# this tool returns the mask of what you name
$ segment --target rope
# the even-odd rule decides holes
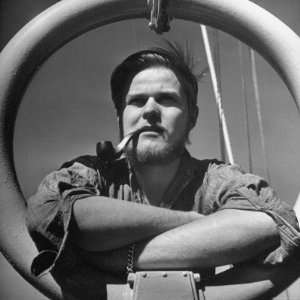
[[[202,36],[208,64],[210,72],[212,86],[217,106],[223,136],[227,155],[230,164],[234,164],[234,160],[232,150],[227,124],[224,112],[222,105],[222,101],[218,86],[218,82],[217,78],[213,59],[211,51],[210,43],[208,37],[206,26],[200,24]]]
[[[249,123],[250,125],[249,119],[248,102],[246,89],[245,72],[244,58],[242,44],[239,40],[238,42],[238,47],[240,67],[241,81],[242,87],[242,91],[244,103],[244,107],[245,123],[247,142],[248,150],[248,160],[249,170],[252,174],[253,170],[253,166],[252,151],[251,143],[250,128]]]
[[[214,36],[214,56],[215,64],[217,79],[218,87],[220,95],[222,95],[221,75],[221,70],[220,55],[220,51],[219,34],[218,30],[213,30]],[[224,137],[223,137],[221,121],[219,116],[218,114],[219,132],[220,154],[222,162],[223,161],[225,161],[226,155],[226,151],[224,141]]]
[[[259,90],[258,87],[258,81],[257,76],[256,63],[255,54],[253,50],[249,48],[249,53],[250,57],[251,67],[252,82],[254,90],[254,95],[256,107],[257,116],[258,120],[259,130],[261,145],[262,149],[263,163],[265,173],[268,180],[270,183],[270,174],[267,162],[266,143],[265,144],[264,131],[262,119],[261,103]]]

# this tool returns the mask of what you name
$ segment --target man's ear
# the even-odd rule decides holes
[[[194,106],[192,111],[190,111],[190,120],[189,122],[190,126],[189,128],[190,130],[193,129],[196,124],[199,112],[199,110],[198,106]]]

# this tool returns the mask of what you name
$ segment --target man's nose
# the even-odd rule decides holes
[[[149,97],[147,100],[147,101],[144,106],[143,113],[143,118],[147,120],[150,123],[154,123],[160,121],[161,114],[159,106],[154,97]]]

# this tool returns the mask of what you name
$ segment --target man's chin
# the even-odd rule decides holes
[[[135,164],[150,165],[162,165],[170,163],[179,157],[180,157],[183,151],[184,147],[175,147],[156,145],[151,145],[153,146],[148,145],[147,147],[138,147],[134,149],[129,149],[127,155],[131,161]]]

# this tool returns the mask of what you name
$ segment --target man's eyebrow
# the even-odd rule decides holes
[[[128,93],[126,97],[126,98],[130,98],[138,96],[141,97],[148,97],[149,95],[145,93],[134,92],[132,93]]]
[[[172,96],[177,98],[181,96],[176,92],[174,91],[160,91],[162,92],[158,92],[154,93],[154,96]],[[126,97],[130,98],[135,97],[142,97],[142,98],[146,97],[150,97],[151,96],[147,93],[140,92],[142,93],[136,92],[132,92],[134,93],[128,93]]]

